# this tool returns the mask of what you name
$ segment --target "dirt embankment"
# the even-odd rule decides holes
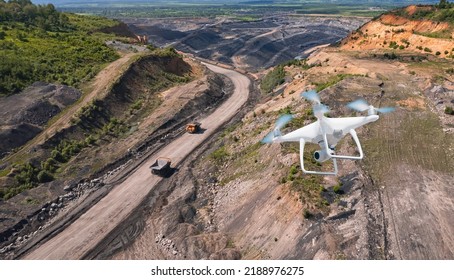
[[[345,50],[368,51],[393,51],[397,53],[406,53],[410,52],[428,55],[435,55],[442,58],[453,57],[454,53],[454,26],[446,22],[437,22],[429,20],[413,20],[393,14],[384,14],[377,19],[369,22],[351,34],[341,42],[341,49]],[[406,11],[411,15],[416,6],[409,6]]]
[[[105,98],[96,101],[97,108],[89,118],[85,118],[51,137],[40,148],[40,152],[32,155],[38,157],[32,162],[39,162],[40,155],[45,157],[49,150],[66,139],[76,140],[83,139],[89,135],[98,135],[96,143],[84,149],[67,163],[63,165],[62,171],[56,180],[25,192],[7,201],[1,201],[2,243],[16,242],[9,248],[15,248],[16,244],[23,246],[24,238],[17,242],[17,237],[33,233],[50,218],[54,217],[58,211],[73,199],[78,197],[82,194],[72,195],[62,190],[66,186],[73,186],[79,189],[78,182],[91,178],[96,174],[103,175],[127,162],[140,156],[156,145],[163,145],[175,135],[182,132],[186,123],[207,113],[219,102],[223,100],[228,86],[222,78],[207,71],[198,63],[178,57],[157,57],[149,56],[135,62],[113,86]],[[100,134],[112,118],[116,118],[126,129],[116,136],[112,133]],[[162,90],[191,80],[193,81],[164,91]],[[47,203],[44,208],[41,204],[49,201],[57,203]],[[100,184],[88,184],[93,187]],[[24,201],[33,201],[24,205]],[[49,207],[53,204],[59,207]]]
[[[348,52],[333,48],[327,48],[312,55],[307,63],[317,65],[307,70],[296,67],[285,68],[292,80],[283,92],[251,110],[242,120],[222,133],[217,140],[203,147],[198,156],[188,159],[182,169],[164,184],[166,191],[157,197],[157,207],[143,209],[136,217],[134,226],[123,229],[123,233],[100,258],[106,258],[114,251],[113,259],[241,258],[246,259],[451,259],[454,253],[452,212],[454,199],[449,190],[452,181],[453,155],[453,140],[442,126],[452,124],[452,118],[441,122],[437,109],[439,100],[452,94],[452,83],[443,68],[450,62],[434,64],[423,62],[417,65],[380,58],[357,58],[357,52]],[[271,129],[280,111],[289,110],[296,115],[300,125],[311,123],[310,117],[304,117],[310,105],[296,94],[317,84],[330,83],[335,77],[340,80],[320,93],[323,102],[329,106],[331,116],[351,116],[352,112],[345,107],[346,103],[362,97],[375,106],[397,106],[397,111],[392,114],[380,116],[380,120],[357,130],[366,156],[363,161],[340,161],[340,172],[338,177],[324,177],[320,183],[317,177],[304,175],[299,170],[299,147],[281,144],[263,145],[257,144]],[[353,141],[347,137],[335,150],[342,154],[356,154]],[[433,75],[443,75],[443,80],[434,81]],[[311,155],[308,151],[306,160],[310,161]],[[132,232],[127,242],[122,242]]]
[[[42,82],[36,82],[21,93],[0,99],[0,158],[9,153],[13,149],[21,146],[41,132],[50,119],[75,102],[80,98],[81,94],[78,90],[64,85],[55,85]]]

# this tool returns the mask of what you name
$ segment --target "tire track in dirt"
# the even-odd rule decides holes
[[[217,130],[223,124],[230,120],[248,100],[250,80],[245,76],[237,72],[211,65],[205,64],[210,70],[226,76],[231,79],[235,87],[234,92],[229,99],[220,106],[214,113],[200,121],[205,129],[204,133],[195,135],[185,134],[178,138],[155,154],[151,156],[148,160],[121,183],[114,187],[107,195],[70,225],[53,238],[49,240],[23,258],[28,259],[81,259],[94,248],[140,205],[143,200],[162,179],[151,174],[148,167],[161,155],[172,158],[172,165],[176,166],[181,162],[197,147]]]

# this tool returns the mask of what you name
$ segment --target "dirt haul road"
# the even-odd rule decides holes
[[[149,166],[160,156],[165,156],[172,159],[172,166],[176,166],[200,144],[216,131],[215,130],[234,116],[240,108],[248,100],[250,80],[245,76],[234,71],[206,64],[209,69],[217,73],[227,76],[234,83],[234,92],[213,114],[201,120],[202,126],[206,131],[202,134],[184,134],[153,155],[131,174],[121,183],[113,188],[107,195],[70,225],[61,232],[26,255],[23,259],[80,259],[104,238],[138,206],[147,195],[157,184],[162,179],[150,173]]]

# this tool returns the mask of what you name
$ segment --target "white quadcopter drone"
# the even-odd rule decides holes
[[[379,119],[378,113],[388,113],[394,111],[393,107],[376,108],[368,104],[363,98],[352,102],[347,105],[350,108],[357,111],[368,111],[368,116],[358,117],[330,118],[323,115],[329,111],[328,107],[322,104],[319,96],[315,90],[310,90],[300,95],[313,103],[313,112],[318,121],[298,129],[285,135],[281,135],[280,129],[293,119],[293,115],[282,115],[276,122],[274,130],[267,135],[261,142],[265,143],[300,142],[300,158],[302,171],[307,174],[330,175],[337,175],[338,169],[336,159],[343,159],[358,160],[363,158],[363,151],[357,135],[355,129],[368,123],[373,122]],[[316,161],[320,163],[333,159],[334,171],[330,172],[316,171],[310,171],[305,169],[304,164],[304,148],[306,142],[318,144],[322,150],[315,151],[313,156]],[[358,148],[359,156],[341,155],[335,154],[334,148],[341,139],[349,133],[352,136]]]

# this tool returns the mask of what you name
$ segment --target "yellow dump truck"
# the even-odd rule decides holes
[[[196,132],[200,131],[200,125],[202,125],[198,122],[192,122],[194,123],[190,123],[186,125],[186,131],[189,133],[193,134],[194,133],[198,133]]]

